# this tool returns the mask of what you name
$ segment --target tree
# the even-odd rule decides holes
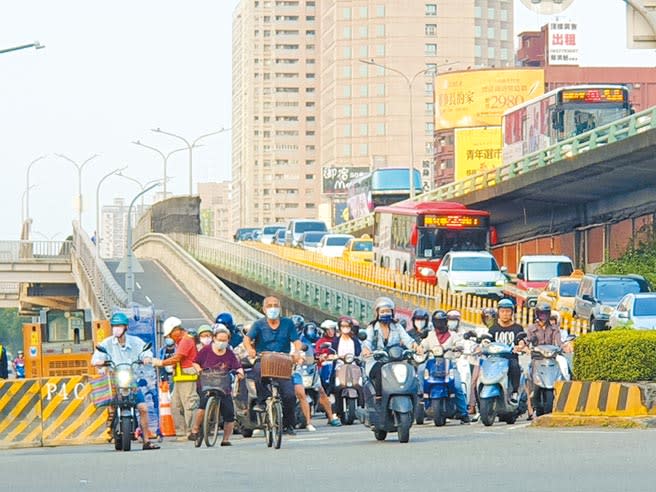
[[[29,318],[23,318],[18,315],[18,309],[5,309],[0,309],[0,343],[7,348],[8,351],[15,355],[18,350],[23,348],[22,324],[30,321]]]

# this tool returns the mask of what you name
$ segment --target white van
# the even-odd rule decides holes
[[[287,226],[287,232],[285,238],[286,246],[298,247],[303,233],[310,231],[328,232],[327,224],[324,221],[312,219],[291,219]]]

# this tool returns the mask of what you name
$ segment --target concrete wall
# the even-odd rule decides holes
[[[174,233],[182,233],[201,234],[200,219],[200,198],[197,196],[182,196],[178,197],[174,197],[155,203],[141,218],[135,229],[135,239],[149,232],[153,232],[165,234]]]

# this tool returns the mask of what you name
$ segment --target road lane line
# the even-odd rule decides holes
[[[145,298],[150,304],[153,304],[151,298],[150,300],[149,296],[146,295]]]
[[[514,430],[525,428],[531,425],[530,421],[526,423],[520,424],[515,424],[512,426],[507,427],[507,430],[511,431]]]
[[[138,289],[142,289],[142,288],[139,282],[136,282],[136,285]]]

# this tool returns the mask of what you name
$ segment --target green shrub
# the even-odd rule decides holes
[[[576,379],[591,381],[598,380],[632,382],[641,381],[656,381],[656,331],[648,331],[625,329],[586,334],[576,340],[574,353],[573,370]]]
[[[620,258],[612,260],[608,260],[596,269],[594,273],[607,274],[616,274],[620,275],[631,274],[638,274],[644,276],[648,281],[652,287],[656,287],[656,235],[649,227],[643,228],[640,232],[647,233],[647,238],[634,247],[630,245]]]

